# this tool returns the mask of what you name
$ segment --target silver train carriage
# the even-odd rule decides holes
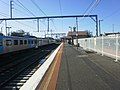
[[[55,43],[55,42],[53,38],[37,38],[33,36],[26,36],[22,37],[14,36],[0,36],[0,55],[3,54],[16,51],[27,49],[32,48],[34,48],[45,45]]]

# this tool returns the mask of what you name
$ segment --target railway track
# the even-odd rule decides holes
[[[0,68],[2,67],[6,67],[4,66],[7,65],[9,64],[9,66],[11,62],[13,65],[14,60],[15,62],[21,60],[19,59],[27,58],[25,57],[33,54],[39,51],[41,51],[45,49],[46,48],[48,47],[46,46],[41,46],[37,49],[32,49],[21,51],[18,53],[17,51],[17,54],[13,53],[9,54],[11,55],[4,56],[4,58],[1,58],[0,56],[0,58],[2,62],[0,62]]]
[[[28,57],[27,57],[20,61],[15,62],[15,64],[6,66],[6,68],[1,69],[0,72],[0,88],[4,90],[9,89],[9,90],[12,89],[18,89],[28,80],[41,65],[44,61],[46,56],[49,54],[51,54],[49,53],[59,45],[52,45],[54,46],[50,46],[44,49],[39,52],[37,52]]]

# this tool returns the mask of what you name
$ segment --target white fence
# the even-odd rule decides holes
[[[120,35],[114,35],[112,36],[106,36],[96,37],[88,38],[78,39],[78,41],[79,45],[85,49],[92,50],[102,54],[103,56],[104,54],[112,57],[116,59],[117,62],[119,58],[120,60]],[[74,42],[75,46],[77,44],[77,40],[75,38]]]

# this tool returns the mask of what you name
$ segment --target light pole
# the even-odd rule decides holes
[[[73,40],[72,31],[72,27],[70,25],[69,27],[71,31],[71,41],[70,41],[72,44],[73,46]]]
[[[10,0],[10,17],[11,19],[13,15],[12,14],[13,4],[13,0]]]
[[[101,21],[102,21],[104,20],[99,20],[99,37],[101,34]]]
[[[70,25],[69,27],[72,33],[72,27]]]
[[[79,45],[78,42],[78,18],[76,16],[76,25],[77,31],[76,35],[77,39],[77,50]]]
[[[9,36],[10,34],[10,28],[12,27],[5,27],[9,30],[8,31],[7,35]]]
[[[113,34],[114,32],[114,24],[112,25],[113,29]]]

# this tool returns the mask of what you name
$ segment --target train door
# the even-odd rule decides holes
[[[12,40],[10,38],[6,38],[4,41],[4,49],[5,53],[12,52]]]
[[[0,40],[0,54],[4,53],[3,52],[3,42],[1,38]]]

